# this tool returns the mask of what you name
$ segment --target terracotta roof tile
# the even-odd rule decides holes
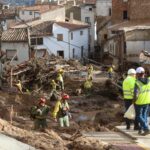
[[[27,30],[25,29],[10,29],[8,30],[3,32],[2,35],[2,41],[5,42],[9,41],[10,42],[23,42],[27,41]]]
[[[27,27],[29,26],[24,26],[24,28],[12,28],[8,30],[3,32],[2,35],[2,41],[5,42],[27,42]],[[33,36],[43,36],[52,35],[52,30],[53,22],[51,21],[46,21],[44,22],[39,22],[39,24],[37,24],[31,27],[30,31],[30,35]]]

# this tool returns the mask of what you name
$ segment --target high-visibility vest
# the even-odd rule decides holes
[[[84,87],[86,89],[90,89],[92,86],[92,82],[88,80],[86,82],[85,80]]]
[[[136,83],[138,87],[138,97],[135,103],[135,104],[139,105],[150,104],[150,78],[148,78],[148,83],[146,84],[144,84],[138,80],[137,79]]]
[[[135,80],[137,80],[133,77],[129,76],[123,81],[123,95],[124,99],[126,99],[129,100],[127,99],[132,100],[134,98],[134,94]]]
[[[109,73],[112,73],[113,72],[113,68],[111,66],[108,70]]]
[[[51,82],[52,89],[56,89],[57,84],[55,82]]]
[[[63,82],[63,78],[61,74],[60,73],[57,77],[57,80]]]

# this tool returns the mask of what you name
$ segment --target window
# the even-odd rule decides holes
[[[90,24],[90,17],[85,17],[85,22],[89,24]]]
[[[71,40],[73,40],[73,33],[71,31]]]
[[[43,38],[37,38],[37,45],[43,45]]]
[[[111,16],[112,10],[111,12],[111,8],[109,8],[109,16]]]
[[[75,58],[75,49],[73,48],[72,50],[73,58]]]
[[[29,15],[32,15],[32,11],[29,11]]]
[[[63,34],[57,34],[57,41],[63,41]]]
[[[84,46],[81,46],[81,58],[83,58],[84,52],[83,54],[84,50]]]
[[[123,11],[123,17],[124,21],[126,19],[128,19],[128,13],[125,9],[125,11]]]
[[[104,34],[104,40],[107,40],[107,34]]]
[[[43,38],[31,38],[31,45],[43,45]]]
[[[31,45],[36,45],[36,38],[32,38],[31,41]]]
[[[22,15],[24,15],[24,11],[22,11]]]
[[[89,8],[89,11],[92,11],[92,8]]]
[[[7,49],[6,52],[6,56],[7,60],[10,60],[14,57],[13,61],[14,60],[18,60],[17,55],[17,50],[12,49],[11,51],[11,49]]]
[[[80,31],[80,35],[83,35],[83,31]]]
[[[62,57],[63,59],[64,57],[64,51],[57,51],[57,55]]]

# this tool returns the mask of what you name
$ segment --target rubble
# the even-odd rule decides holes
[[[3,85],[5,85],[5,84],[9,87],[14,87],[16,83],[17,83],[19,79],[23,85],[23,89],[25,93],[26,89],[27,89],[30,91],[35,91],[37,92],[41,90],[49,90],[50,81],[56,77],[56,71],[61,67],[64,69],[65,73],[66,76],[68,72],[82,71],[81,70],[85,69],[78,60],[71,60],[67,61],[59,57],[57,57],[52,55],[50,56],[39,58],[32,58],[32,59],[21,64],[16,65],[12,65],[10,62],[6,62],[4,65],[3,73],[2,77],[3,81]]]
[[[12,125],[6,121],[0,119],[0,132],[4,134],[12,137],[23,142],[33,146],[34,147],[38,149],[43,150],[55,149],[57,150],[64,149],[64,144],[63,140],[59,137],[59,135],[52,130],[47,130],[47,132],[46,133],[40,132],[36,132],[19,128]]]

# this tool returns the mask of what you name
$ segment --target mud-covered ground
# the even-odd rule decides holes
[[[95,78],[92,93],[89,95],[85,95],[83,92],[80,96],[75,96],[74,92],[76,88],[79,88],[82,82],[78,80],[70,81],[66,82],[66,90],[70,95],[71,97],[69,101],[69,104],[71,108],[72,119],[70,120],[71,124],[69,128],[65,128],[61,129],[56,122],[55,122],[49,114],[48,119],[48,129],[46,133],[34,131],[33,128],[33,120],[30,119],[30,114],[29,114],[31,106],[37,104],[38,98],[37,96],[27,95],[23,94],[11,93],[0,91],[0,130],[5,134],[13,137],[37,148],[37,149],[44,150],[59,149],[57,150],[70,149],[78,149],[76,150],[85,149],[109,149],[109,145],[101,141],[96,141],[87,138],[83,138],[81,132],[84,131],[104,131],[113,130],[113,127],[118,124],[122,121],[123,111],[123,103],[119,96],[120,95],[118,91],[115,86],[109,85],[111,87],[105,86],[106,79],[99,77],[101,78]],[[48,99],[47,104],[50,105],[52,111],[55,101],[51,102],[50,103]]]

